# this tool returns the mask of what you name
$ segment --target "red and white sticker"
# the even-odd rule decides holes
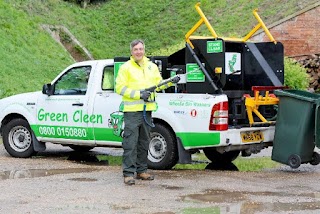
[[[197,111],[194,109],[192,109],[190,113],[192,117],[196,117],[197,115]]]

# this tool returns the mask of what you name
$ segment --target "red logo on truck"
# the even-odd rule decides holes
[[[192,117],[196,117],[197,113],[198,112],[194,109],[192,109],[190,114],[191,114]]]

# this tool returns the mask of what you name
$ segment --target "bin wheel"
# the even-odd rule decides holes
[[[310,162],[311,165],[318,165],[320,162],[320,154],[316,152],[313,152],[312,159]]]
[[[301,165],[301,159],[299,155],[293,154],[294,155],[290,155],[288,159],[288,165],[292,168],[296,169],[297,168]]]

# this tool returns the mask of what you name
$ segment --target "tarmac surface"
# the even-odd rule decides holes
[[[173,170],[161,171],[149,170],[155,177],[155,181],[145,181],[137,180],[134,186],[124,185],[120,166],[110,166],[106,163],[100,163],[78,160],[70,158],[75,154],[71,149],[59,145],[47,144],[47,150],[31,158],[23,159],[10,157],[0,143],[0,213],[7,213],[152,213],[156,214],[185,213],[230,213],[234,214],[241,213],[320,213],[320,165],[316,166],[304,164],[297,169],[292,169],[285,165],[275,169],[258,172],[244,172],[223,170]],[[90,158],[95,154],[114,155],[121,155],[122,149],[96,148],[89,154]],[[269,149],[258,155],[270,155]],[[89,156],[82,153],[79,157]]]

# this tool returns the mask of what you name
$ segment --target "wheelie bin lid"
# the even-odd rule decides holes
[[[320,94],[317,94],[302,90],[290,89],[286,90],[276,90],[275,89],[274,94],[280,97],[282,96],[285,97],[289,97],[305,101],[311,102],[315,102],[318,100],[320,100]],[[281,101],[281,98],[280,99]],[[320,101],[319,102],[320,104]]]

